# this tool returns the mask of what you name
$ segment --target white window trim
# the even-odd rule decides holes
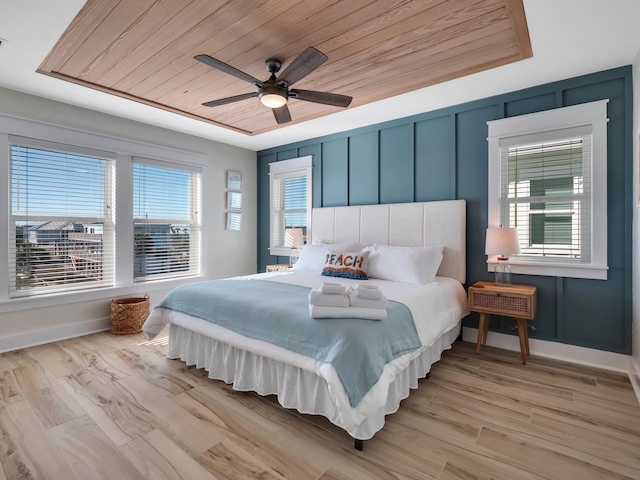
[[[127,139],[0,114],[0,165],[9,166],[9,136],[21,136],[46,142],[51,142],[113,153],[116,158],[116,235],[117,251],[115,267],[115,286],[81,291],[12,299],[8,299],[9,280],[7,275],[0,275],[0,313],[25,310],[86,301],[114,298],[118,296],[167,290],[176,286],[208,278],[206,270],[206,249],[201,250],[202,274],[197,276],[133,283],[133,193],[132,176],[134,156],[155,159],[159,161],[195,167],[202,170],[202,190],[206,192],[208,156]],[[6,227],[9,221],[9,195],[0,195],[0,224]],[[4,269],[9,263],[8,236],[0,236],[0,264]],[[9,168],[0,168],[0,184],[7,186],[10,179]],[[207,227],[202,224],[202,245],[207,245]]]
[[[273,162],[269,164],[270,169],[269,173],[270,181],[270,245],[269,250],[271,255],[278,256],[289,256],[292,250],[287,247],[275,246],[275,238],[273,214],[274,210],[273,181],[274,175],[307,176],[307,213],[306,217],[307,223],[307,239],[311,238],[312,193],[312,155],[277,162]]]
[[[592,159],[591,164],[592,194],[591,261],[588,265],[547,260],[538,262],[511,257],[509,261],[513,273],[606,280],[608,268],[607,261],[607,99],[583,104],[487,122],[488,126],[488,227],[500,227],[500,141],[512,137],[548,133],[552,136],[554,131],[583,126],[590,126],[592,130]],[[493,272],[497,263],[496,256],[492,256],[487,260],[488,271]]]

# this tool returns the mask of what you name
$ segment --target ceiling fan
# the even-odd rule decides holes
[[[309,47],[293,60],[277,78],[275,74],[280,71],[282,64],[279,60],[272,58],[266,60],[265,64],[266,68],[271,74],[270,78],[263,82],[250,75],[206,54],[196,55],[194,59],[228,74],[252,84],[259,88],[257,92],[242,94],[203,103],[202,106],[213,107],[223,105],[255,97],[259,97],[262,104],[272,109],[276,120],[279,125],[291,121],[291,116],[286,103],[289,98],[328,105],[343,107],[348,107],[353,97],[324,92],[294,89],[288,87],[310,74],[328,59],[326,55],[313,47]]]

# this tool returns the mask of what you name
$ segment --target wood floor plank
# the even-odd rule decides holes
[[[199,386],[218,401],[232,409],[237,410],[239,414],[249,416],[253,421],[274,432],[280,429],[282,425],[290,421],[290,416],[281,407],[273,408],[273,400],[253,393],[234,390],[232,386],[217,380],[209,379],[207,372],[203,369],[198,369],[194,367],[186,367],[173,374],[194,386]]]
[[[0,478],[5,477],[12,480],[23,479],[54,480],[75,478],[54,444],[47,434],[28,401],[22,401],[0,408],[0,460],[1,470],[5,474],[0,474]]]
[[[524,478],[522,471],[519,472],[517,477],[512,476],[514,473],[506,473],[498,469],[493,468],[481,462],[470,461],[467,459],[452,459],[448,461],[437,480],[512,480]],[[531,472],[525,475],[532,475]],[[544,477],[536,477],[541,479]]]
[[[185,452],[175,443],[158,430],[154,430],[120,447],[122,451],[136,468],[146,479],[183,480],[215,480],[215,477]]]
[[[542,427],[550,431],[559,433],[555,440],[560,450],[564,447],[585,453],[601,460],[608,465],[607,468],[615,470],[615,464],[635,470],[635,474],[640,474],[640,455],[638,455],[640,438],[630,438],[631,442],[607,435],[601,430],[596,431],[585,426],[575,425],[561,417],[534,410],[532,417],[532,425]]]
[[[318,480],[354,480],[353,477],[347,475],[343,472],[333,467],[331,467],[319,477]]]
[[[278,435],[303,449],[307,454],[330,460],[332,471],[339,471],[342,475],[355,480],[414,478],[419,478],[424,480],[435,479],[445,464],[446,458],[437,454],[426,456],[415,450],[412,438],[394,437],[392,442],[377,436],[372,440],[364,441],[364,452],[359,452],[354,449],[354,440],[346,432],[326,421],[320,421],[318,416],[304,415],[292,412],[296,419],[282,429]]]
[[[244,415],[239,415],[236,410],[229,407],[198,387],[183,394],[175,397],[175,401],[185,409],[197,417],[207,421],[219,431],[222,436],[232,442],[221,449],[209,449],[209,454],[204,455],[208,459],[214,451],[213,459],[218,458],[219,453],[233,446],[237,454],[239,449],[245,452],[247,458],[256,458],[272,472],[285,478],[316,478],[330,465],[326,462],[306,453],[297,445],[284,442],[281,437],[273,435],[271,431],[250,419],[254,416],[249,412]]]
[[[490,397],[490,401],[512,410],[522,411],[523,406],[532,408],[538,405],[550,405],[561,409],[573,406],[573,392],[556,388],[539,386],[533,383],[509,377],[505,375],[461,367],[451,367],[447,365],[440,365],[436,364],[432,369],[430,381],[475,398],[484,399]]]
[[[378,441],[379,437],[393,443],[404,442],[412,452],[427,461],[438,459],[443,462],[439,475],[441,475],[447,462],[453,461],[457,464],[467,465],[479,472],[488,472],[497,479],[512,480],[540,480],[544,477],[504,462],[480,447],[473,443],[467,442],[463,444],[458,442],[450,443],[438,438],[436,433],[423,429],[420,422],[409,422],[405,424],[394,420],[386,423],[384,428],[375,435],[374,440]]]
[[[398,416],[408,413],[415,413],[411,417],[419,416],[429,431],[437,431],[442,438],[459,438],[460,440],[475,441],[483,425],[484,418],[474,418],[467,415],[446,404],[439,404],[432,401],[427,404],[420,406],[404,408],[398,412]]]
[[[0,407],[23,400],[25,399],[19,387],[15,376],[12,370],[7,370],[0,373]]]
[[[529,423],[531,416],[532,409],[524,405],[520,410],[508,410],[496,405],[485,399],[474,398],[449,389],[444,386],[433,383],[427,387],[434,395],[431,401],[432,403],[454,409],[461,414],[474,419],[478,419],[484,422],[488,421],[492,424],[501,424],[505,422],[514,422]]]
[[[217,478],[228,480],[249,480],[253,479],[278,480],[286,480],[287,477],[283,477],[272,470],[262,462],[229,440],[224,440],[195,459]],[[304,478],[314,478],[312,477],[301,477]]]
[[[143,377],[147,381],[157,387],[165,391],[167,395],[176,395],[184,392],[194,387],[183,380],[172,374],[175,369],[167,365],[168,360],[150,356],[144,357],[131,349],[127,348],[118,351],[114,353],[130,371],[131,374],[135,374]]]
[[[580,425],[597,425],[599,430],[619,436],[621,438],[628,438],[631,442],[640,437],[638,422],[630,422],[627,417],[618,415],[614,412],[609,412],[586,406],[577,405],[571,408],[561,409],[540,405],[535,409],[556,415],[565,419],[570,419]]]
[[[573,374],[572,372],[560,372],[556,370],[541,368],[537,364],[527,365],[531,368],[524,369],[522,365],[500,363],[496,362],[484,362],[480,367],[480,370],[503,374],[511,378],[516,378],[544,386],[552,386],[566,390],[592,392],[597,391],[597,381],[594,376],[580,375]]]
[[[570,415],[566,412],[562,412],[553,410],[542,410],[534,409],[531,420],[532,424],[547,427],[554,426],[562,431],[567,430],[571,431],[571,428],[581,429],[587,432],[591,432],[589,436],[599,438],[601,443],[605,445],[609,444],[614,445],[625,445],[634,449],[640,449],[640,435],[626,429],[621,429],[616,426],[612,426],[595,420],[587,416],[577,415]]]
[[[78,480],[84,479],[101,480],[144,480],[145,478],[128,459],[109,439],[100,428],[93,421],[89,416],[84,416],[50,429],[48,432]]]
[[[43,367],[38,364],[33,365],[24,365],[15,369],[14,372],[19,386],[23,394],[28,400],[45,428],[49,428],[66,422],[77,417],[74,412],[61,397],[57,394],[56,389],[52,384],[56,380],[53,378],[49,378]]]
[[[89,371],[98,379],[104,383],[109,383],[125,377],[129,375],[129,373],[120,369],[113,362],[109,362],[105,355],[107,353],[114,350],[114,345],[109,342],[110,347],[103,350],[99,350],[86,340],[81,337],[59,342],[60,347],[79,364]],[[96,339],[103,338],[94,333]]]
[[[199,455],[224,439],[217,430],[206,421],[196,417],[169,398],[162,394],[162,390],[147,382],[144,378],[137,376],[130,376],[117,382],[147,413],[145,420],[171,438],[192,457]]]
[[[576,393],[574,396],[574,404],[578,407],[591,408],[598,411],[607,411],[622,419],[623,422],[640,423],[640,406],[636,403],[634,406],[622,401],[618,396],[605,398],[605,396],[595,396],[590,394]]]
[[[112,334],[108,331],[104,331],[80,337],[76,337],[68,340],[64,340],[63,343],[70,342],[83,346],[83,348],[91,349],[95,349],[96,351],[105,352],[115,351],[135,345],[138,345],[146,341],[145,335],[141,333],[125,335],[116,335]]]
[[[149,421],[149,412],[131,395],[116,382],[105,384],[99,381],[88,369],[80,374],[61,377],[59,380],[93,420],[99,426],[115,445],[121,445],[146,433],[150,432],[154,427]]]
[[[587,460],[577,459],[559,452],[553,445],[541,446],[538,442],[525,440],[520,437],[500,432],[484,427],[478,438],[478,445],[485,448],[502,461],[524,470],[543,475],[547,478],[562,480],[630,480],[634,478],[611,471],[594,465]]]
[[[23,365],[32,365],[37,363],[37,360],[33,359],[28,355],[26,350],[17,350],[9,352],[0,353],[0,371],[10,370],[19,367]]]
[[[80,373],[84,367],[73,358],[56,343],[51,343],[28,348],[27,351],[30,357],[37,359],[38,363],[51,373],[56,377]]]

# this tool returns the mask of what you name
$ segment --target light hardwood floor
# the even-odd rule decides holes
[[[420,380],[420,385],[361,452],[354,450],[352,438],[320,417],[304,416],[280,407],[273,398],[237,392],[221,382],[208,380],[205,372],[165,358],[166,335],[147,343],[142,335],[120,336],[101,333],[0,355],[0,480],[35,479],[76,480],[113,479],[320,479],[325,480],[368,479],[507,479],[640,479],[640,408],[626,375],[532,357],[523,367],[516,353],[486,347],[476,356],[474,344],[459,342],[433,367],[430,380]]]

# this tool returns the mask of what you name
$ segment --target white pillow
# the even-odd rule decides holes
[[[428,284],[433,283],[443,257],[443,246],[413,247],[392,246],[375,244],[374,246],[366,248],[371,251],[367,268],[367,274],[369,278],[376,278],[410,284]]]
[[[364,245],[357,243],[345,243],[343,244],[329,244],[305,245],[300,254],[299,258],[293,266],[293,270],[308,271],[321,273],[324,267],[327,250],[334,251],[361,251]]]

